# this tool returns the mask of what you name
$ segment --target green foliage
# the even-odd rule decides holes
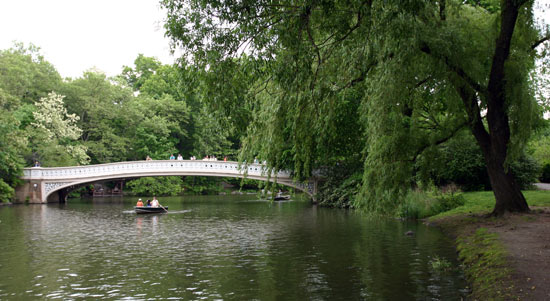
[[[151,57],[147,57],[140,53],[134,61],[135,69],[127,66],[123,66],[122,76],[126,81],[135,91],[139,91],[140,89],[148,79],[154,75],[158,68],[160,68],[161,64],[156,58]]]
[[[540,178],[541,182],[546,183],[550,183],[550,163],[546,163],[543,167],[542,170],[542,174]]]
[[[353,204],[368,210],[393,211],[406,192],[417,185],[415,163],[423,154],[429,160],[428,153],[467,127],[473,132],[485,158],[498,159],[498,172],[502,173],[522,155],[524,145],[541,112],[535,101],[530,74],[534,67],[535,52],[529,47],[541,37],[532,22],[531,1],[520,5],[517,1],[486,1],[402,2],[398,1],[366,2],[330,2],[278,3],[245,1],[237,3],[212,0],[163,0],[162,5],[168,12],[166,28],[175,48],[184,48],[185,61],[192,61],[197,69],[206,70],[207,77],[214,78],[220,97],[208,102],[212,107],[233,109],[235,104],[250,110],[251,115],[242,144],[240,159],[249,161],[255,157],[266,160],[272,169],[293,169],[298,180],[309,177],[315,168],[335,164],[337,156],[364,153],[362,187]],[[518,13],[511,31],[500,31],[504,13],[514,12]],[[495,48],[494,40],[512,42],[509,47],[501,43]],[[233,98],[235,91],[243,95],[244,102]],[[489,143],[502,143],[488,148]],[[248,116],[239,113],[229,115]]]
[[[19,182],[19,177],[22,173],[22,169],[25,165],[25,156],[29,151],[28,133],[24,130],[34,119],[33,114],[35,110],[34,103],[60,84],[61,80],[59,75],[48,62],[44,60],[37,47],[33,45],[26,47],[18,42],[13,48],[0,51],[0,181],[0,201],[8,201],[14,198],[14,188]]]
[[[431,208],[430,215],[434,215],[441,212],[445,212],[458,207],[464,205],[465,201],[464,197],[459,193],[449,193],[445,194],[441,194],[436,196],[436,201]]]
[[[63,87],[63,92],[66,96],[65,101],[68,112],[79,116],[78,125],[82,130],[82,142],[87,148],[92,164],[122,161],[128,158],[132,131],[128,129],[135,129],[135,115],[126,108],[133,97],[131,90],[115,84],[103,74],[89,71],[84,73],[82,77],[67,82]]]
[[[319,192],[318,199],[319,205],[323,206],[343,208],[350,208],[354,207],[353,202],[358,191],[361,183],[362,177],[362,173],[357,172],[352,175],[341,180],[341,182],[336,184],[333,178],[331,180],[324,183],[320,189],[320,194]],[[332,187],[335,183],[336,187]]]
[[[461,193],[451,192],[446,193],[436,192],[430,193],[419,191],[409,191],[402,202],[401,202],[396,210],[398,216],[402,218],[420,219],[436,215],[442,212],[446,212],[450,210],[465,205],[465,200]]]
[[[199,73],[192,70],[179,70],[174,66],[162,65],[154,58],[150,58],[140,55],[135,61],[135,68],[125,67],[121,78],[134,89],[140,93],[136,99],[130,102],[128,109],[133,117],[133,122],[139,131],[130,139],[138,144],[129,146],[133,151],[130,157],[136,159],[142,159],[148,155],[164,159],[172,153],[181,153],[185,158],[190,156],[196,143],[193,138],[197,122],[196,117],[201,113],[194,111],[200,108],[197,104],[195,92],[196,88],[195,81]],[[153,118],[158,125],[151,125]],[[162,149],[158,149],[159,145],[163,145]],[[158,127],[165,127],[165,131]]]
[[[193,177],[184,177],[183,184],[184,189],[186,193],[195,194],[213,194],[218,193],[222,191],[222,179],[215,177],[197,177],[191,176]]]
[[[322,169],[322,175],[323,181],[320,183],[317,198],[318,203],[322,206],[332,207],[347,208],[353,207],[353,203],[361,185],[363,171],[360,164],[356,163],[360,160],[356,155],[351,157],[345,158],[334,166],[326,167]]]
[[[527,152],[536,160],[539,165],[543,166],[550,163],[550,124],[548,120],[545,120],[537,130],[531,139],[529,143],[527,148]]]
[[[398,216],[402,218],[413,219],[420,219],[428,216],[429,200],[428,194],[417,191],[410,191],[405,197],[403,201],[399,205],[399,206],[396,210]]]
[[[417,178],[419,182],[432,182],[437,186],[442,187],[446,185],[453,184],[457,185],[464,191],[468,191],[490,189],[490,182],[488,177],[482,152],[472,136],[468,133],[462,133],[438,147],[433,148],[421,155],[416,163],[416,167],[418,170]]]
[[[472,283],[474,294],[473,299],[482,300],[500,300],[507,299],[506,293],[499,288],[510,287],[507,285],[511,274],[511,270],[506,268],[507,254],[505,249],[498,240],[498,235],[494,233],[490,233],[486,228],[480,228],[472,235],[459,237],[457,249],[459,253],[459,257],[463,262],[466,267],[466,275],[469,282]]]
[[[523,155],[513,162],[509,167],[512,173],[515,177],[517,181],[518,185],[520,185],[521,189],[528,189],[532,188],[533,183],[537,182],[538,178],[541,173],[541,167],[531,156]]]
[[[200,113],[195,118],[195,124],[196,128],[193,136],[194,144],[194,155],[200,158],[208,155],[209,156],[215,155],[216,157],[221,158],[228,155],[233,156],[235,152],[231,150],[232,143],[228,138],[231,134],[231,129],[224,127],[214,115],[210,113],[208,109],[202,106]]]
[[[468,133],[461,133],[438,147],[434,147],[424,152],[419,158],[416,163],[415,168],[417,170],[416,179],[418,183],[433,183],[437,186],[442,187],[451,184],[459,186],[461,190],[465,191],[484,190],[490,190],[491,186],[485,165],[485,161],[481,150],[471,135],[465,135]],[[535,181],[540,172],[540,168],[536,161],[528,155],[522,154],[518,159],[511,163],[509,167],[511,171],[515,176],[518,183],[522,189],[528,189]]]
[[[204,71],[190,68],[162,65],[158,60],[140,55],[136,59],[134,67],[125,67],[121,76],[114,78],[108,78],[100,72],[90,71],[75,79],[68,78],[62,81],[55,68],[44,59],[36,46],[25,47],[18,43],[15,48],[0,52],[0,156],[0,179],[10,187],[16,186],[23,166],[33,164],[37,159],[43,167],[77,165],[89,162],[94,164],[121,161],[142,160],[148,155],[156,159],[167,159],[169,155],[181,153],[186,157],[202,154],[236,156],[240,133],[236,132],[229,116],[223,115],[241,106],[236,103],[228,112],[214,115],[213,108],[201,100],[210,98],[215,88],[203,89],[216,81],[204,76]],[[183,185],[180,181],[157,178],[133,182],[132,190],[138,193],[156,193],[169,194],[180,193]],[[200,193],[218,191],[219,182],[207,180],[201,188],[195,187]],[[0,198],[9,199],[13,197],[13,189],[3,189]],[[241,86],[244,82],[236,78],[226,86]],[[238,90],[231,96],[234,101],[240,100]],[[241,116],[241,122],[246,122],[247,117]]]
[[[448,271],[452,268],[452,264],[447,260],[436,255],[430,261],[430,266],[433,271],[438,272],[444,272]]]
[[[9,202],[13,199],[14,193],[14,189],[9,185],[2,179],[0,177],[0,203],[5,202]]]
[[[500,8],[500,2],[497,0],[467,0],[463,2],[465,3],[472,6],[478,6],[486,10],[491,13],[499,12]]]
[[[21,153],[24,153],[27,147],[27,142],[24,136],[25,132],[19,129],[19,121],[9,114],[9,112],[0,109],[0,179],[3,183],[14,187],[18,182],[18,177],[21,175],[24,164],[24,160]],[[4,199],[13,197],[12,191],[6,189],[2,189],[2,193],[9,193],[7,194],[0,194],[0,197]]]
[[[156,196],[154,195],[172,196],[179,195],[183,191],[182,186],[183,182],[181,177],[144,177],[138,179],[129,181],[126,185],[130,189],[133,194],[145,196],[145,195]]]
[[[89,162],[89,158],[86,152],[86,147],[77,142],[82,132],[75,122],[80,118],[74,114],[68,114],[63,101],[64,96],[52,92],[46,97],[41,98],[36,104],[36,111],[33,113],[35,121],[28,127],[29,134],[28,135],[33,151],[38,154],[38,158],[44,166],[63,166],[85,164]]]
[[[46,61],[40,52],[40,48],[32,44],[26,46],[22,43],[15,43],[14,47],[6,50],[0,50],[0,83],[0,105],[7,109],[12,110],[22,103],[33,103],[46,96],[49,92],[57,90],[61,82],[61,77],[52,65]]]

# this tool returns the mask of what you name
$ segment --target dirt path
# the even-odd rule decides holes
[[[550,190],[550,184],[548,183],[535,183],[534,185],[540,190]]]
[[[514,271],[512,276],[515,284],[516,295],[520,296],[520,300],[550,300],[550,209],[539,209],[531,208],[538,213],[524,214],[516,214],[494,221],[489,221],[482,226],[487,228],[492,232],[498,233],[502,242],[505,246],[509,253],[510,258],[510,266]]]

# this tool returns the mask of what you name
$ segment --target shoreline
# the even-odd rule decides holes
[[[501,218],[487,218],[482,214],[460,214],[449,216],[428,218],[425,222],[438,227],[453,239],[468,282],[471,286],[472,293],[469,297],[475,300],[550,300],[550,294],[550,240],[550,207],[539,207],[531,206],[532,211],[528,213],[509,214]]]

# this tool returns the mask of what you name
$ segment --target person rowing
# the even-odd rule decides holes
[[[164,206],[160,205],[159,201],[157,200],[155,196],[154,195],[151,206],[155,208],[161,207],[164,211],[168,212],[166,208]]]
[[[154,195],[152,202],[151,203],[151,207],[158,207],[160,206],[159,202]]]

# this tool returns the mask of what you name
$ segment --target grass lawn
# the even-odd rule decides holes
[[[489,213],[493,210],[495,203],[494,195],[492,191],[482,191],[478,192],[467,192],[463,194],[466,201],[464,205],[428,218],[430,221],[434,221],[444,217],[472,214],[482,214]],[[534,190],[530,190],[526,191],[523,191],[525,197],[530,207],[535,206],[550,207],[550,191]]]

